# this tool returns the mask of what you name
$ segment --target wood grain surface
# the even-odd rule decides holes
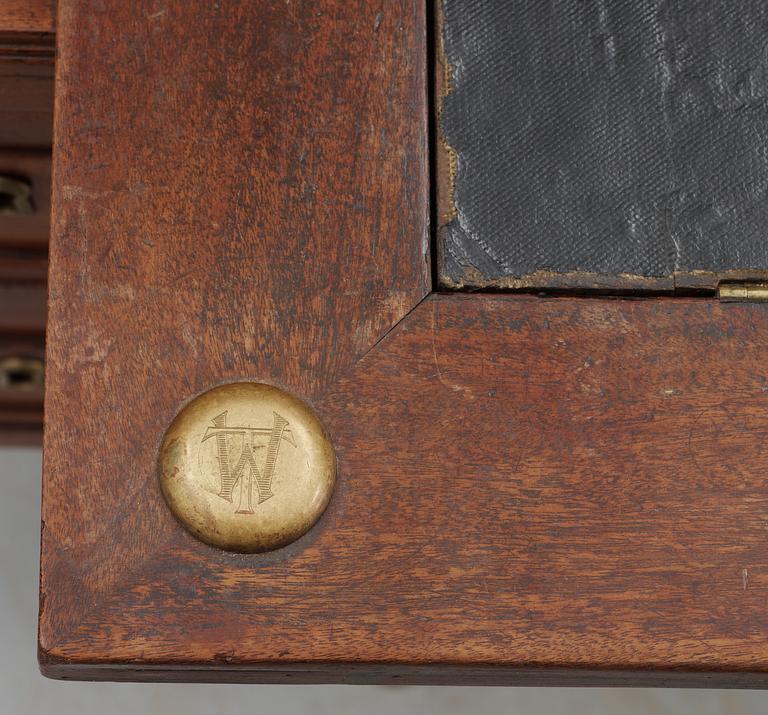
[[[74,634],[69,628],[111,590],[132,544],[154,549],[155,537],[138,536],[169,516],[163,502],[143,502],[146,486],[156,486],[155,451],[169,420],[184,402],[213,383],[244,376],[279,383],[308,399],[323,393],[425,295],[429,289],[425,12],[421,0],[403,0],[378,7],[366,2],[330,1],[300,4],[173,2],[109,2],[110,12],[94,13],[85,0],[63,0],[60,7],[53,229],[48,333],[41,640],[43,651],[56,658]],[[105,515],[97,504],[108,479],[115,478],[115,508]],[[112,544],[114,556],[100,563],[97,552],[99,545]]]
[[[61,490],[47,465],[44,606],[41,627],[45,672],[59,676],[118,677],[118,664],[130,666],[131,678],[216,678],[250,680],[455,682],[764,685],[768,658],[765,600],[768,582],[765,459],[768,383],[759,350],[750,349],[768,329],[768,307],[757,305],[722,305],[704,300],[583,300],[474,296],[435,296],[422,303],[345,377],[313,403],[330,430],[339,458],[339,483],[328,514],[308,537],[276,554],[243,556],[209,549],[179,528],[161,502],[150,450],[136,444],[136,456],[113,448],[99,453],[100,468],[77,470],[77,492]],[[174,415],[174,396],[166,395],[165,418]],[[126,505],[114,504],[118,482]],[[76,507],[78,519],[60,523]]]
[[[0,32],[35,33],[53,33],[55,28],[56,0],[3,0],[0,4]]]
[[[86,0],[62,0],[47,379],[39,647],[42,672],[58,678],[272,682],[418,682],[765,685],[768,678],[765,448],[768,390],[761,349],[768,326],[768,306],[686,299],[626,300],[427,294],[426,34],[424,5],[417,0],[387,3],[341,2],[207,4],[108,1],[110,12],[91,14]],[[287,548],[262,555],[228,554],[200,543],[177,524],[162,500],[156,470],[157,449],[168,424],[191,396],[237,378],[274,382],[311,403],[327,427],[338,455],[338,483],[327,512],[311,532]]]

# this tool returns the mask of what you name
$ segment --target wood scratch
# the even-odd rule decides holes
[[[440,382],[446,387],[451,387],[446,382],[443,377],[439,364],[436,347],[437,314],[439,309],[436,303],[432,312],[432,322],[431,339],[433,358],[437,376]]]
[[[435,375],[443,386],[453,391],[458,391],[462,392],[471,399],[475,399],[470,388],[451,382],[444,374],[440,367],[437,350],[436,341],[439,308],[436,302],[432,314],[431,337],[432,352],[433,354],[433,360],[436,371]]]

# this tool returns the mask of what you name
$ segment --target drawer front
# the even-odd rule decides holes
[[[54,38],[51,23],[42,22],[40,17],[22,17],[20,13],[10,14],[2,1],[0,9],[0,147],[33,148],[49,147],[51,143],[54,89]]]
[[[46,248],[48,242],[49,226],[51,178],[51,156],[46,152],[0,151],[0,249],[30,249],[41,250]]]
[[[42,437],[43,409],[44,340],[44,333],[40,331],[21,333],[0,329],[0,445],[39,444]]]
[[[41,442],[43,405],[43,373],[45,342],[46,296],[45,284],[41,282],[0,284],[0,444],[35,444]]]

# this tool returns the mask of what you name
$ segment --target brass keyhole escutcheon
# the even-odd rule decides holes
[[[38,390],[43,388],[45,371],[43,361],[39,358],[11,356],[11,357],[0,358],[0,389],[5,389],[17,391],[32,390]]]
[[[30,185],[26,180],[4,175],[0,175],[0,214],[15,215],[26,215],[34,213],[34,205],[32,199],[32,190]]]
[[[185,528],[205,542],[223,549],[241,552],[263,552],[287,545],[307,532],[321,516],[329,501],[335,481],[335,455],[328,435],[319,419],[307,404],[283,390],[263,383],[243,382],[219,386],[195,398],[181,410],[166,432],[161,448],[159,464],[161,489],[170,509]]]

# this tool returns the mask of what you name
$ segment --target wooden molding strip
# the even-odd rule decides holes
[[[3,0],[0,4],[0,33],[21,33],[54,34],[55,28],[56,0]]]

